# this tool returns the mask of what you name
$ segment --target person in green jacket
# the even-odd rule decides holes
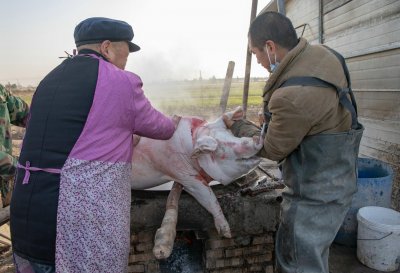
[[[15,96],[0,84],[0,182],[1,200],[0,207],[7,206],[10,202],[14,175],[15,175],[17,160],[12,154],[11,124],[22,127],[26,126],[29,110],[28,104],[19,97]]]

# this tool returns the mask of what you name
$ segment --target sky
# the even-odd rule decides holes
[[[200,74],[204,80],[213,77],[224,78],[229,60],[235,62],[234,77],[244,77],[245,69],[248,27],[249,27],[252,0],[170,0],[166,1],[158,0],[67,0],[1,0],[0,38],[0,84],[15,83],[25,86],[36,86],[42,78],[63,60],[58,57],[65,56],[64,50],[71,54],[75,47],[73,33],[75,26],[81,21],[89,17],[107,17],[125,21],[132,25],[134,32],[133,42],[142,47],[140,51],[130,54],[126,69],[139,75],[144,81],[187,80],[199,78]],[[267,71],[259,65],[253,55],[251,77],[267,77]],[[258,0],[258,13],[270,0]]]

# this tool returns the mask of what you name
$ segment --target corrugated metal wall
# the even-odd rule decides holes
[[[297,32],[299,37],[303,34],[302,37],[306,38],[310,43],[318,43],[319,35],[319,6],[317,0],[303,0],[299,1],[293,0],[295,1],[286,1],[286,16],[290,18]]]
[[[324,43],[340,52],[346,57],[352,80],[353,89],[358,103],[360,119],[366,129],[362,140],[360,152],[361,156],[373,157],[389,163],[397,170],[393,194],[393,205],[396,209],[400,209],[399,201],[400,197],[399,191],[400,145],[400,0],[355,0],[351,1],[335,0],[324,0],[323,5],[323,31]]]
[[[358,104],[360,120],[366,128],[361,145],[360,156],[376,158],[392,165],[396,173],[393,191],[393,207],[400,210],[400,73],[400,0],[286,0],[285,5],[286,15],[290,18],[299,35],[303,32],[303,27],[298,27],[305,24],[303,36],[312,43],[322,42],[343,54],[346,59],[351,75],[353,89]],[[276,10],[274,6],[278,0],[276,0],[263,10]],[[322,31],[320,27],[320,6],[322,17]],[[323,35],[320,40],[320,29]]]

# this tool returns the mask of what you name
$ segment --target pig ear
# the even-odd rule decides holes
[[[236,109],[230,112],[224,114],[229,118],[229,119],[234,121],[238,120],[243,119],[244,115],[244,112],[241,106],[238,106]]]
[[[202,154],[209,153],[210,153],[216,150],[218,145],[217,141],[213,138],[209,136],[202,136],[197,139],[195,144],[193,154],[192,152],[192,157],[195,158]]]

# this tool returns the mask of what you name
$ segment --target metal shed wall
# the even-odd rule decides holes
[[[393,190],[393,207],[400,211],[400,63],[400,1],[392,0],[286,0],[285,5],[286,16],[291,19],[295,28],[305,24],[303,36],[311,43],[316,43],[320,41],[341,53],[346,59],[350,72],[353,90],[358,104],[360,120],[366,129],[361,143],[360,156],[375,158],[391,164],[396,173]],[[277,11],[277,0],[274,0],[260,12],[271,10]],[[303,28],[296,28],[298,34],[302,34]]]

